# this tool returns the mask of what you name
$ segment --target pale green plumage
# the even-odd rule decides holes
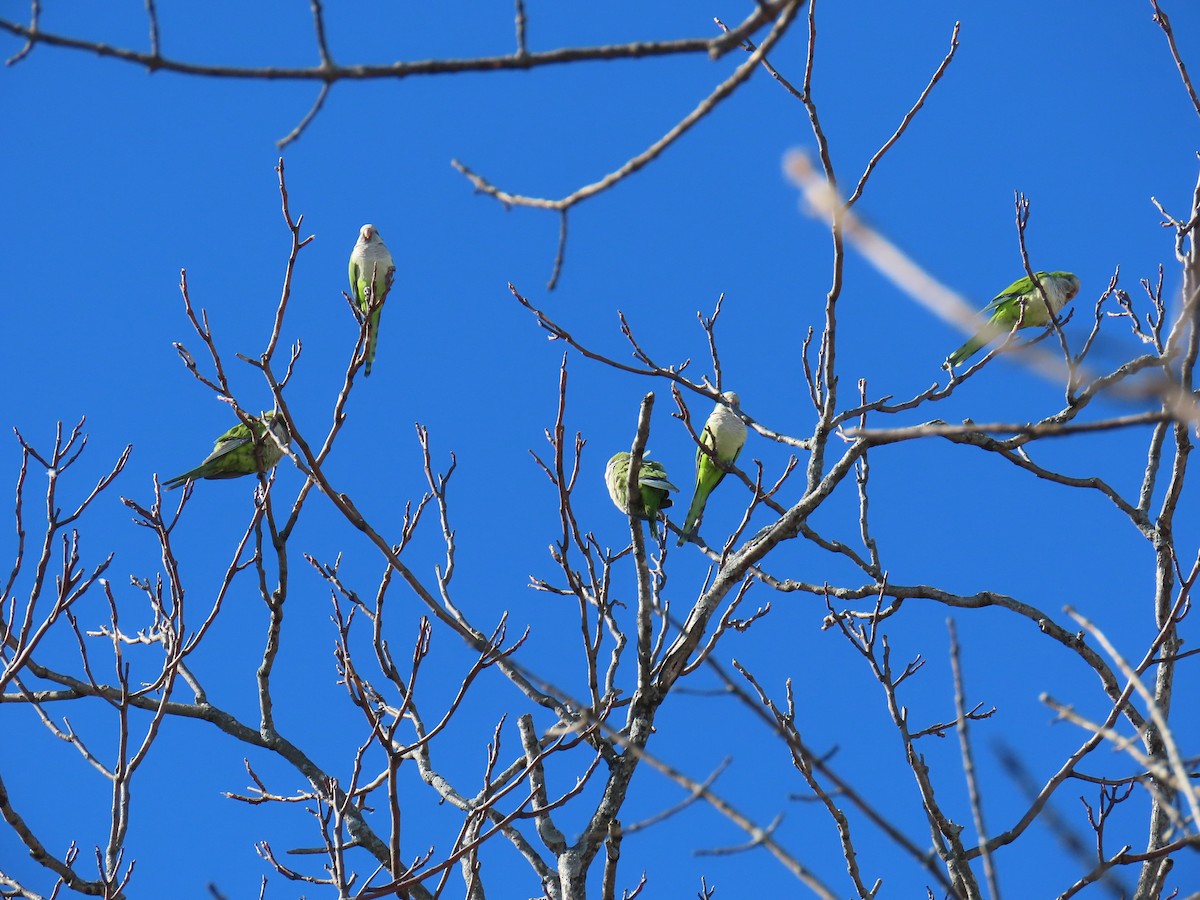
[[[367,315],[369,309],[373,306],[367,331],[365,366],[365,376],[370,376],[375,356],[383,304],[387,296],[395,269],[392,257],[374,225],[367,224],[362,227],[349,261],[349,279],[353,296],[362,315]]]
[[[730,407],[736,407],[740,401],[736,392],[728,391],[721,395],[728,405],[718,403],[706,422],[700,436],[702,444],[710,449],[725,466],[732,465],[740,453],[746,441],[747,431],[745,423]],[[696,458],[696,484],[693,497],[678,542],[680,547],[691,538],[701,520],[708,497],[726,474],[726,469],[720,465],[702,448],[698,447]]]
[[[228,479],[259,472],[258,459],[262,461],[262,471],[267,471],[283,457],[283,451],[279,445],[286,447],[290,442],[290,434],[282,417],[278,417],[273,410],[262,414],[261,418],[252,418],[254,434],[260,438],[257,454],[250,427],[240,422],[218,438],[211,454],[197,467],[162,483],[169,489],[178,488],[189,481],[200,479]],[[267,434],[268,426],[275,439]]]
[[[656,524],[660,511],[673,505],[668,492],[679,489],[667,479],[665,468],[657,461],[643,459],[638,474],[638,481],[644,513],[650,524],[651,535],[657,539],[658,535]],[[631,455],[627,450],[614,455],[606,466],[605,479],[609,494],[617,508],[627,515],[633,514],[629,500],[628,490]]]
[[[948,357],[949,365],[958,366],[995,338],[1013,329],[1020,320],[1022,327],[1043,327],[1051,323],[1050,311],[1055,315],[1079,292],[1080,280],[1072,273],[1063,271],[1035,273],[1051,306],[1049,313],[1038,288],[1028,276],[1017,280],[994,298],[983,311],[982,315],[989,315],[988,325]]]

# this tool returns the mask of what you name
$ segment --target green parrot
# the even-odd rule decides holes
[[[677,487],[668,480],[665,469],[661,463],[644,458],[638,474],[638,480],[645,516],[650,524],[651,535],[657,540],[658,534],[656,523],[660,511],[672,506],[669,491],[678,491]],[[628,492],[628,483],[631,455],[627,450],[615,454],[608,462],[605,472],[605,479],[609,494],[617,508],[627,515],[631,514]]]
[[[949,356],[948,363],[952,366],[958,366],[995,338],[1011,330],[1021,318],[1022,303],[1025,307],[1022,327],[1047,326],[1051,321],[1040,291],[1030,278],[1026,276],[1012,283],[993,299],[982,312],[986,315],[990,315],[988,325]],[[1035,274],[1044,291],[1054,316],[1079,292],[1080,282],[1075,274],[1064,271],[1047,272],[1041,271]]]
[[[365,367],[365,376],[370,376],[376,351],[382,307],[388,293],[395,268],[392,257],[375,226],[366,223],[361,229],[349,261],[349,278],[352,295],[364,317],[373,301],[376,305],[368,326]]]
[[[721,395],[726,403],[717,403],[712,413],[707,420],[700,436],[703,445],[711,449],[722,464],[731,465],[741,452],[747,437],[747,426],[732,408],[739,405],[740,399],[737,393],[728,390]],[[698,446],[696,458],[696,485],[691,503],[677,544],[681,547],[692,537],[701,518],[709,495],[725,476],[726,470],[716,463],[702,448]]]
[[[213,451],[199,466],[164,482],[164,486],[171,490],[195,479],[227,479],[255,473],[259,470],[256,462],[255,447],[250,428],[240,422],[216,439]],[[287,447],[290,442],[290,434],[284,420],[272,410],[261,414],[261,418],[252,418],[254,432],[260,439],[262,471],[267,471],[283,457],[283,451],[280,446]],[[268,427],[274,438],[267,434]]]

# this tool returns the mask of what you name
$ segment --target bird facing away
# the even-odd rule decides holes
[[[374,311],[370,316],[367,332],[365,367],[365,375],[370,376],[376,351],[382,307],[388,293],[395,268],[392,257],[375,226],[366,223],[361,229],[349,261],[349,278],[352,295],[362,315],[366,316],[369,308],[374,304]]]
[[[651,534],[657,540],[658,534],[656,524],[660,511],[672,506],[669,491],[678,491],[677,487],[668,480],[665,469],[661,463],[644,458],[637,476],[645,517],[649,521]],[[617,508],[628,516],[632,514],[628,491],[628,484],[631,455],[627,450],[615,454],[608,462],[605,472],[605,479],[609,494]]]
[[[213,451],[199,466],[164,482],[164,486],[171,490],[195,479],[228,479],[258,472],[259,468],[255,453],[256,450],[249,426],[240,422],[216,439]],[[290,433],[283,418],[276,415],[275,410],[262,413],[261,418],[251,417],[255,434],[260,440],[258,453],[262,463],[262,471],[266,472],[282,458],[283,452],[280,446],[287,447],[290,442]],[[274,438],[267,434],[268,427]]]
[[[1041,293],[1031,279],[1026,276],[1009,285],[988,304],[982,314],[989,315],[988,325],[949,356],[948,363],[952,366],[958,366],[995,338],[1012,330],[1020,320],[1022,328],[1047,326],[1052,322]],[[1047,272],[1036,272],[1050,306],[1050,310],[1055,316],[1080,290],[1080,280],[1072,273],[1063,271]]]
[[[728,390],[721,395],[728,405],[718,403],[706,422],[700,437],[702,445],[711,449],[724,466],[732,465],[742,450],[747,437],[747,426],[731,408],[739,405],[740,399],[737,393]],[[677,544],[681,546],[691,538],[701,520],[708,497],[725,476],[726,470],[711,458],[703,448],[698,447],[696,458],[696,486],[691,503]]]

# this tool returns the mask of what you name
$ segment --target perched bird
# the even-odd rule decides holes
[[[368,323],[365,367],[365,375],[370,376],[376,351],[382,307],[388,293],[395,268],[392,257],[375,226],[366,223],[361,229],[349,261],[349,278],[352,295],[364,317],[372,303],[376,305]]]
[[[644,458],[637,476],[644,512],[650,524],[651,535],[657,539],[658,535],[656,524],[660,511],[672,506],[669,491],[678,491],[677,487],[668,480],[665,469],[661,463]],[[605,472],[605,479],[609,494],[617,508],[627,515],[632,514],[628,493],[628,483],[631,455],[627,450],[615,454],[608,462]]]
[[[1021,327],[1046,326],[1052,322],[1041,293],[1031,279],[1026,276],[1009,285],[986,306],[982,314],[990,315],[988,325],[949,356],[948,363],[952,366],[958,366],[995,338],[1011,330],[1021,320]],[[1050,310],[1055,316],[1079,292],[1080,280],[1071,272],[1059,271],[1048,273],[1043,271],[1036,274],[1050,306]]]
[[[164,486],[170,489],[177,488],[194,479],[227,479],[255,473],[259,470],[255,454],[256,450],[249,426],[240,422],[216,439],[213,451],[199,466],[164,482]],[[274,466],[284,455],[280,445],[287,447],[290,442],[290,434],[284,420],[272,410],[262,414],[260,419],[252,417],[254,434],[260,438],[259,454],[264,472]],[[266,433],[268,428],[275,439]]]
[[[737,393],[728,390],[721,395],[728,405],[718,403],[707,420],[700,436],[702,445],[711,449],[723,465],[730,465],[736,460],[746,441],[747,428],[744,422],[731,408],[739,405],[740,399]],[[698,447],[696,458],[696,484],[693,496],[678,542],[680,547],[692,537],[702,516],[709,495],[725,476],[726,470],[711,458],[702,447]]]

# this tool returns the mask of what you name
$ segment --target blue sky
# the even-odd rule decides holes
[[[315,238],[298,262],[283,339],[304,342],[289,401],[302,428],[322,435],[357,333],[340,294],[358,227],[376,223],[398,262],[372,379],[356,387],[329,474],[387,531],[425,487],[413,422],[428,425],[436,465],[458,457],[449,500],[459,548],[456,600],[484,628],[507,609],[514,634],[529,625],[528,661],[568,688],[581,686],[573,604],[530,591],[528,576],[552,577],[557,498],[527,451],[548,452],[562,351],[510,297],[508,282],[595,348],[628,359],[615,312],[621,309],[657,360],[707,367],[707,344],[694,316],[726,294],[718,331],[725,377],[749,414],[779,431],[807,437],[814,421],[799,357],[805,329],[820,326],[832,258],[826,227],[804,214],[780,164],[788,149],[814,147],[804,108],[761,72],[646,170],[574,209],[561,283],[547,293],[559,219],[478,196],[449,163],[455,158],[512,193],[559,198],[611,171],[659,137],[744,59],[740,51],[718,62],[695,56],[481,74],[338,83],[309,129],[283,152],[292,211]],[[195,465],[233,418],[180,364],[173,341],[202,356],[178,296],[179,270],[186,267],[193,303],[207,310],[244,406],[269,407],[267,388],[234,354],[260,354],[270,332],[290,241],[279,210],[275,147],[312,105],[316,84],[184,77],[45,46],[0,74],[8,137],[0,145],[0,288],[5,296],[2,424],[47,447],[56,421],[87,416],[88,450],[61,490],[85,493],[127,443],[133,456],[113,490],[80,526],[87,559],[117,551],[110,578],[131,623],[149,615],[125,576],[152,577],[162,566],[150,535],[132,525],[116,494],[149,503],[154,472],[165,478]],[[851,185],[928,81],[962,19],[959,55],[908,132],[878,168],[857,211],[941,280],[980,306],[1021,273],[1012,192],[1032,200],[1028,245],[1034,268],[1074,270],[1084,283],[1067,333],[1077,347],[1115,267],[1131,294],[1164,263],[1169,292],[1180,284],[1171,241],[1150,198],[1185,216],[1196,179],[1200,126],[1147,3],[823,2],[813,85],[840,179]],[[1042,483],[966,447],[931,441],[884,448],[871,456],[873,527],[892,581],[1007,593],[1052,613],[1076,605],[1139,658],[1152,632],[1153,557],[1148,543],[1101,497]],[[277,849],[314,842],[303,815],[273,816],[219,796],[245,787],[242,752],[193,723],[172,723],[135,788],[135,895],[200,897],[211,880],[232,896],[250,896],[265,869],[251,842],[265,836]],[[746,603],[774,607],[759,627],[722,644],[721,661],[743,660],[776,695],[794,678],[806,737],[925,843],[929,838],[877,684],[839,636],[819,628],[825,607],[807,594],[775,595],[756,585]],[[991,753],[998,741],[1021,747],[1039,779],[1082,739],[1037,700],[1043,690],[1096,716],[1105,708],[1093,674],[1002,609],[955,614],[971,693],[999,714],[974,730],[987,775],[990,827],[1006,828],[1024,808]],[[778,839],[845,892],[834,832],[816,805],[788,800],[803,789],[782,748],[733,701],[684,694],[669,701],[652,750],[699,780],[732,754],[718,789],[761,823],[785,813]],[[294,600],[280,669],[294,684],[280,708],[284,725],[334,769],[359,723],[335,682],[328,588],[298,558],[346,556],[343,571],[370,594],[383,566],[319,497],[296,536]],[[912,396],[942,377],[940,362],[963,339],[849,251],[840,317],[842,398],[864,377],[872,395]],[[571,355],[567,428],[588,438],[576,512],[605,546],[628,540],[601,483],[605,460],[632,440],[641,395],[658,393],[649,450],[689,486],[693,452],[663,383],[635,378]],[[511,6],[370,4],[327,10],[331,53],[342,64],[501,54],[513,45]],[[307,4],[159,4],[164,54],[215,64],[300,66],[316,62]],[[22,796],[58,853],[74,837],[87,852],[105,836],[106,789],[71,749],[47,737],[28,710],[2,706],[0,771],[16,793],[22,768],[43,761],[48,801]],[[712,35],[714,15],[734,24],[752,5],[528,3],[530,49]],[[694,857],[692,849],[742,844],[745,836],[709,808],[701,807],[625,842],[625,885],[647,868],[649,896],[692,896],[703,873],[723,897],[740,896],[746,857]],[[227,565],[252,505],[248,482],[201,483],[176,533],[191,594],[201,607]],[[878,424],[1036,419],[1061,407],[1062,390],[1001,357],[947,402]],[[223,614],[200,662],[219,701],[253,718],[253,672],[261,657],[263,608],[248,580]],[[897,655],[929,659],[906,702],[921,719],[952,718],[944,607],[914,601],[889,623]],[[1148,430],[1039,445],[1034,458],[1136,495]],[[525,708],[500,678],[482,681],[440,753],[446,769],[474,778],[499,713]],[[1010,897],[1064,889],[1077,873],[1049,840],[1027,839],[996,861]],[[141,11],[45,3],[43,30],[145,48]],[[779,576],[855,587],[861,575],[796,541],[766,566]],[[409,856],[453,834],[456,819],[412,782]],[[926,881],[864,832],[866,875],[885,878],[884,896],[916,896]],[[443,703],[470,657],[449,633],[435,633],[428,704]],[[690,606],[708,570],[698,550],[671,551],[668,568],[675,610]],[[848,490],[813,517],[813,527],[857,547],[856,500]],[[1200,70],[1200,9],[1178,1],[1168,7],[1184,58]],[[674,803],[681,791],[647,769],[627,823]],[[965,822],[955,740],[924,747]],[[710,543],[737,523],[745,498],[723,486],[704,520]],[[803,76],[806,29],[797,24],[771,58],[795,82]],[[1109,366],[1139,351],[1120,322],[1106,324],[1096,354]],[[431,519],[405,557],[426,578],[443,556]],[[524,863],[498,844],[488,860],[527,896],[538,890]],[[751,866],[760,892],[792,890],[793,880],[759,850]],[[778,474],[788,452],[754,436],[742,456]],[[2,832],[0,866],[39,883],[10,833]],[[419,608],[398,593],[395,644],[411,644]],[[1171,877],[1183,888],[1200,880],[1200,865],[1184,856]],[[255,759],[285,793],[303,786],[264,757]],[[0,440],[0,470],[16,478],[17,442]],[[1186,513],[1176,531],[1185,558],[1199,537]],[[1080,823],[1079,790],[1064,789],[1058,809]],[[1187,667],[1175,700],[1181,711],[1197,700]],[[77,611],[86,628],[108,616],[99,600]],[[2,0],[0,16],[23,21],[27,5]],[[293,496],[302,478],[281,466],[280,489]],[[1137,411],[1115,400],[1097,404],[1096,415]],[[299,894],[275,875],[267,897]],[[67,635],[51,648],[70,666]],[[111,752],[97,709],[95,739]]]

